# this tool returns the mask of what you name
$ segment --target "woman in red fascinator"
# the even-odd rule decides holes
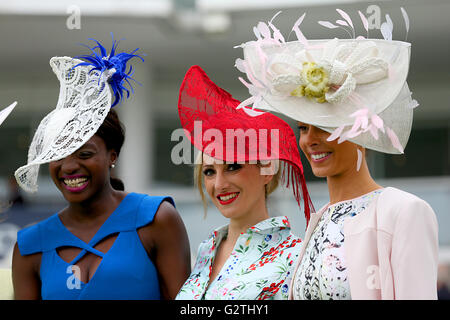
[[[313,209],[306,186],[296,139],[294,133],[287,123],[274,115],[253,110],[249,113],[235,108],[240,102],[232,98],[230,94],[214,84],[200,67],[194,65],[187,73],[181,86],[178,106],[181,123],[191,143],[201,152],[195,167],[195,180],[204,204],[206,208],[205,191],[222,215],[230,220],[228,224],[214,230],[207,239],[200,244],[194,269],[178,294],[176,299],[260,299],[287,299],[292,268],[296,261],[301,240],[290,232],[290,225],[287,217],[271,217],[266,203],[268,195],[276,189],[280,180],[290,186],[299,206],[302,198],[306,220]]]

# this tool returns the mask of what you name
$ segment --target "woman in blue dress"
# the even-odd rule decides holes
[[[21,187],[32,192],[37,190],[37,176],[40,164],[48,163],[51,178],[68,203],[64,209],[39,223],[19,231],[13,255],[12,270],[15,299],[173,299],[190,272],[190,251],[186,231],[172,198],[125,192],[122,181],[111,177],[111,171],[115,166],[125,137],[123,128],[113,107],[121,100],[124,90],[129,91],[123,85],[130,77],[130,72],[125,72],[127,60],[141,57],[137,52],[114,54],[117,44],[113,43],[110,55],[97,41],[98,53],[83,57],[87,62],[66,57],[56,57],[51,59],[50,63],[61,84],[60,95],[56,109],[43,119],[30,146],[27,164],[16,171],[16,178]],[[115,96],[115,101],[111,104],[111,95]]]

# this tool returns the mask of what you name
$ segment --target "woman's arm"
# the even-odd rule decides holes
[[[158,272],[162,297],[164,299],[174,299],[191,272],[190,249],[189,241],[184,224],[175,207],[165,200],[161,204],[156,214],[153,222],[147,226],[139,229],[139,234]]]
[[[39,276],[39,269],[41,258],[41,253],[31,254],[33,255],[21,256],[17,243],[16,243],[13,251],[12,268],[12,277],[14,292],[14,298],[17,300],[37,300],[41,299],[41,284]]]
[[[398,212],[392,239],[392,247],[391,260],[394,283],[395,299],[437,299],[437,280],[438,258],[438,229],[437,220],[434,212],[430,206],[423,200],[416,198],[416,199],[402,203],[402,208]]]

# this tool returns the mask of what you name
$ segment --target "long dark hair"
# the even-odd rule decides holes
[[[125,129],[123,125],[120,121],[117,113],[114,109],[110,109],[110,110],[102,125],[101,125],[95,134],[104,140],[107,150],[114,150],[117,154],[118,157],[125,139]],[[110,178],[110,182],[112,186],[115,190],[124,191],[125,187],[123,182],[119,179],[115,177],[111,176]]]

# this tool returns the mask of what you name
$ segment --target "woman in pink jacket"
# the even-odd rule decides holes
[[[243,102],[238,108],[250,108],[249,104],[253,102],[255,107],[283,114],[297,120],[300,132],[299,144],[315,175],[327,179],[330,200],[328,204],[311,215],[293,278],[290,294],[290,299],[437,299],[438,229],[436,217],[428,203],[412,194],[390,187],[382,187],[372,179],[365,158],[367,149],[394,154],[403,153],[410,135],[413,111],[418,104],[412,97],[406,81],[409,65],[411,43],[392,41],[393,24],[389,16],[381,28],[384,39],[370,39],[356,35],[353,23],[346,12],[336,9],[343,20],[338,20],[338,26],[326,21],[318,22],[323,26],[333,28],[341,26],[352,33],[353,39],[307,40],[299,28],[304,15],[295,24],[293,29],[299,41],[287,42],[271,21],[267,24],[260,22],[254,30],[258,40],[243,44],[244,58],[236,60],[236,67],[247,75],[248,81],[240,80],[248,87],[252,97]],[[359,11],[362,23],[368,34],[367,19]],[[407,27],[409,22],[406,12],[401,8]]]

